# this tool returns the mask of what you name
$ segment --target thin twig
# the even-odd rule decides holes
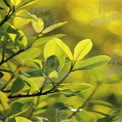
[[[74,112],[67,118],[70,119],[77,114],[80,110],[81,109],[83,109],[87,104],[93,96],[98,88],[100,84],[101,83],[98,83],[94,90],[92,92],[82,105],[83,106],[81,106],[77,109],[78,110]]]

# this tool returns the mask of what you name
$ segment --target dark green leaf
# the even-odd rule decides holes
[[[39,86],[34,82],[36,81],[34,81],[30,78],[27,77],[23,75],[21,75],[20,78],[22,78],[27,84],[30,88],[29,93],[31,94],[37,92],[39,92]]]
[[[46,61],[45,61],[43,65],[43,69],[42,69],[45,74],[48,75],[51,71],[56,70],[56,72],[59,68],[59,61],[57,57],[53,55],[49,57],[48,57]]]
[[[63,104],[65,103],[59,102],[54,105],[56,109],[63,110],[67,110],[69,108],[65,105]]]
[[[10,105],[12,109],[12,113],[11,113],[10,117],[13,117],[21,114],[22,113],[23,113],[29,109],[31,107],[33,100],[32,98],[24,98],[26,99],[22,98],[24,99],[19,99],[11,103],[13,104]]]
[[[25,84],[25,83],[21,78],[17,78],[12,85],[11,90],[12,95],[14,93],[16,93],[20,91],[24,88]]]

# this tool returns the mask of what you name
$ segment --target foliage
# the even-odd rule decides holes
[[[71,74],[78,71],[87,70],[92,70],[103,65],[107,64],[110,60],[110,56],[103,55],[95,56],[86,60],[82,59],[88,54],[92,47],[92,40],[88,39],[81,40],[75,47],[73,53],[68,46],[59,38],[65,35],[59,34],[48,36],[46,34],[58,28],[67,23],[68,22],[60,22],[45,28],[43,20],[35,15],[32,14],[25,10],[20,9],[26,6],[34,3],[38,0],[30,0],[26,1],[18,0],[19,1],[11,0],[3,0],[5,6],[4,8],[0,7],[0,11],[5,11],[6,15],[2,17],[0,24],[0,90],[0,117],[1,121],[10,122],[18,122],[22,121],[27,122],[35,122],[33,121],[44,122],[49,120],[41,115],[41,114],[48,110],[48,102],[51,96],[57,98],[63,95],[69,99],[74,96],[78,98],[79,97],[83,99],[82,105],[76,109],[72,108],[72,106],[66,104],[65,101],[59,102],[55,104],[55,108],[59,111],[63,111],[66,118],[62,117],[60,121],[65,122],[71,122],[84,121],[84,115],[90,116],[89,112],[102,115],[95,119],[98,122],[102,122],[107,121],[111,122],[115,120],[119,112],[117,108],[109,103],[104,101],[92,101],[92,98],[96,91],[102,83],[101,81],[96,81],[96,84],[87,83],[83,82],[71,81],[67,81]],[[27,37],[21,28],[30,23],[37,34],[31,37]],[[107,107],[111,113],[105,113],[98,110],[94,110],[94,105],[98,105]],[[9,22],[9,18],[13,20],[13,25]],[[87,121],[90,122],[90,117],[89,117]],[[68,69],[64,72],[65,67]],[[44,45],[42,52],[42,45]],[[90,94],[86,94],[87,91]]]

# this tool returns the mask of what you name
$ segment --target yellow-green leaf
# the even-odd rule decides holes
[[[101,56],[96,56],[88,59],[84,61],[82,61],[76,62],[75,67],[74,65],[73,71],[78,70],[88,70],[96,68],[106,64],[109,62],[111,58],[109,56],[103,55],[99,55]]]
[[[27,84],[30,88],[30,92],[29,93],[31,94],[37,92],[39,92],[39,88],[35,82],[36,81],[34,81],[30,78],[28,78],[23,75],[21,75],[20,78],[22,78]]]
[[[34,18],[36,18],[32,20],[32,25],[34,29],[37,33],[39,33],[43,30],[44,26],[44,23],[42,19],[41,18],[37,18],[36,15],[33,15]]]
[[[13,5],[15,5],[15,6],[20,4],[22,0],[10,0]]]
[[[6,94],[0,91],[0,102],[4,108],[4,110],[10,109],[9,108],[9,103],[8,105],[9,100],[10,99],[8,99]]]
[[[31,20],[31,19],[35,19],[28,11],[24,10],[21,10],[17,12],[14,18],[14,26],[18,28],[22,28],[22,27],[32,21]]]
[[[92,47],[92,43],[90,39],[87,39],[80,41],[76,46],[74,50],[74,61],[76,61],[76,62],[80,60],[90,51]]]
[[[64,43],[63,42],[63,41],[57,38],[53,38],[53,39],[46,43],[44,53],[44,57],[46,58],[54,54],[54,55],[59,52],[56,51],[60,51],[57,49],[60,49],[61,52],[65,53],[70,60],[73,60],[73,57],[71,52],[68,46]]]
[[[64,83],[66,84],[61,84],[59,88],[58,89],[62,91],[65,90],[78,91],[84,92],[83,91],[88,89],[92,87],[92,85],[87,83]]]
[[[53,30],[58,28],[62,26],[68,22],[59,22],[61,23],[57,23],[46,28],[41,32],[44,34],[45,34],[52,31]]]
[[[17,116],[19,117],[15,117],[16,122],[33,122],[31,120],[27,119],[28,118],[21,117]]]
[[[58,78],[58,72],[56,70],[53,70],[51,73],[50,71],[49,78],[53,79],[51,78],[55,79]]]

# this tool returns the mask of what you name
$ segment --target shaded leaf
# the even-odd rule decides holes
[[[76,62],[75,67],[74,65],[73,71],[78,70],[88,70],[93,69],[106,64],[110,61],[110,57],[105,55],[99,55],[101,56],[96,56],[88,59],[84,61],[82,61]]]
[[[15,116],[19,115],[25,112],[31,107],[33,100],[32,98],[22,98],[24,99],[19,99],[11,103],[11,105],[10,105],[12,109],[12,112],[10,116],[11,118]]]
[[[92,47],[92,43],[90,39],[86,39],[81,41],[76,45],[76,46],[74,50],[74,61],[76,62],[80,60],[90,51]]]
[[[68,110],[68,108],[65,104],[64,106],[64,103],[60,102],[56,102],[58,103],[55,103],[54,107],[57,109],[62,110]]]
[[[25,83],[21,78],[17,78],[13,83],[11,89],[11,93],[13,93],[11,94],[16,93],[20,91],[24,88],[25,84]]]
[[[51,71],[55,70],[58,71],[59,67],[59,62],[58,58],[54,55],[53,55],[49,57],[48,57],[44,63],[43,66],[42,71],[43,69],[44,74],[48,75]]]
[[[21,75],[20,78],[22,78],[27,84],[30,88],[29,93],[32,93],[39,92],[39,89],[36,83],[30,78],[28,78],[23,75]]]

